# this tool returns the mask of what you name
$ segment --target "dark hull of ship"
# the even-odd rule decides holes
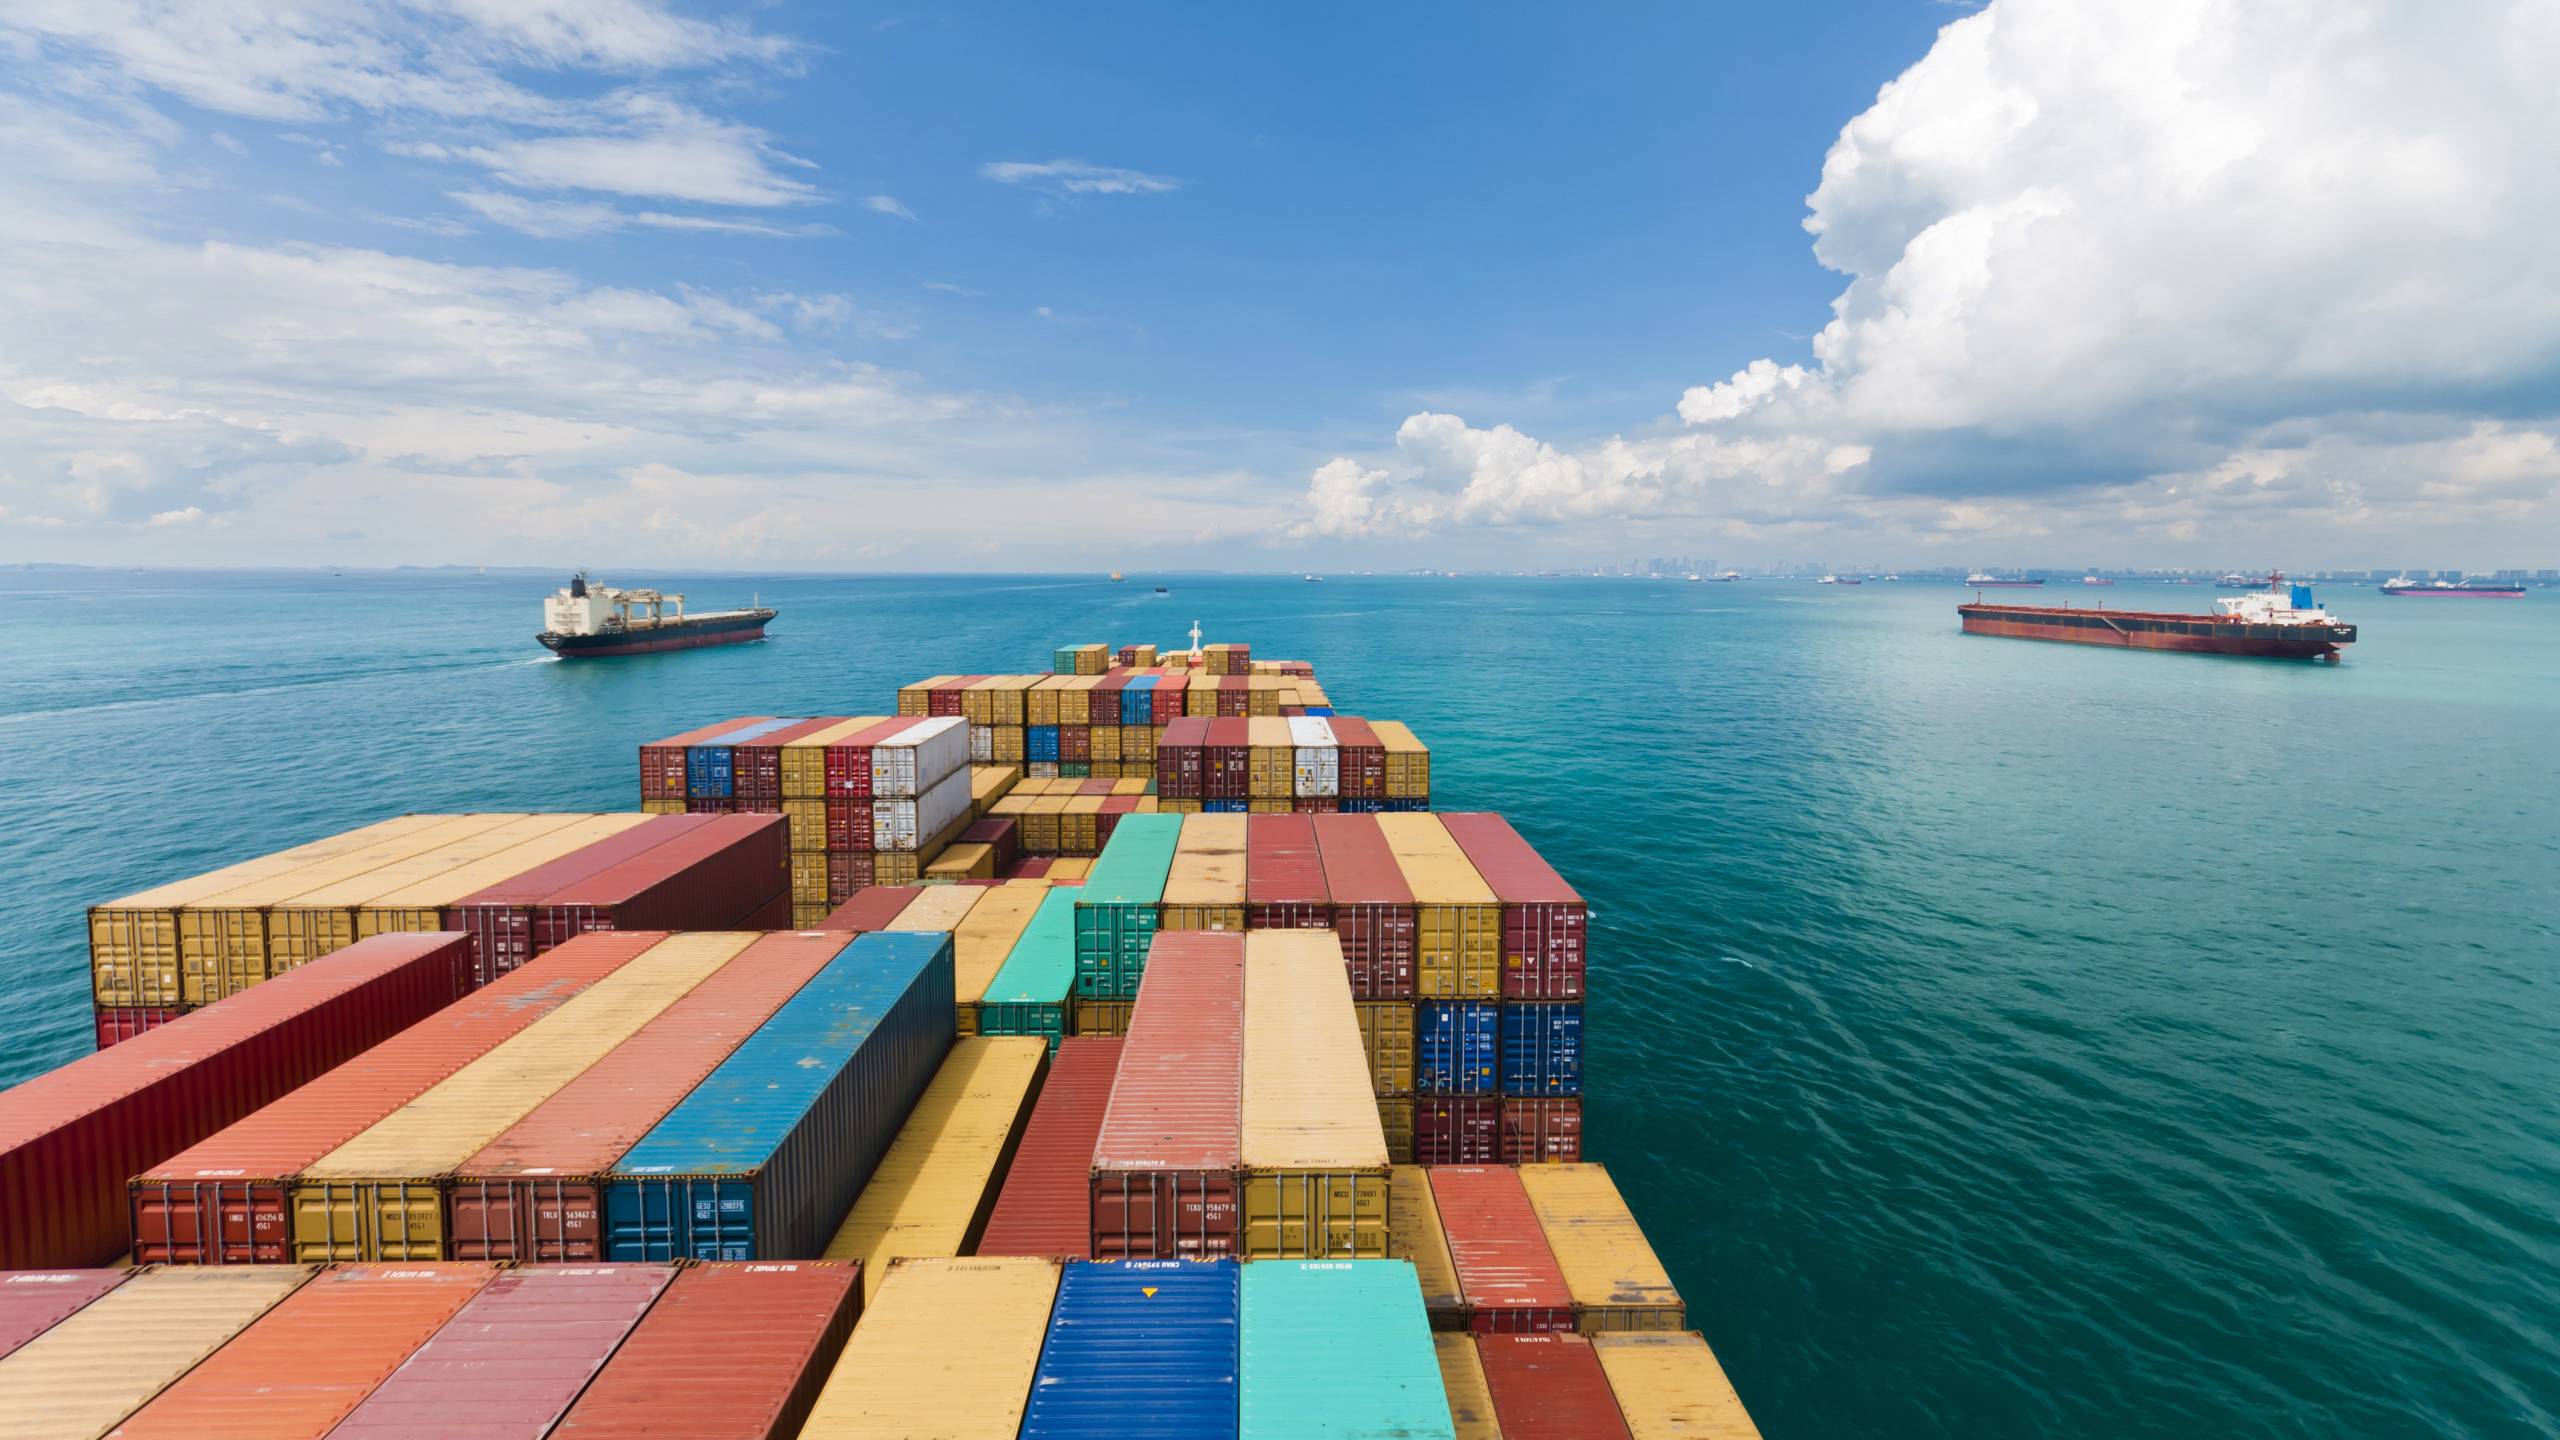
[[[2104,611],[1975,603],[1958,606],[1964,633],[2104,646],[2265,658],[2336,660],[2342,646],[2355,642],[2357,628],[2351,625],[2259,625],[2224,620],[2214,616],[2161,612]]]
[[[763,638],[764,627],[778,614],[766,609],[713,619],[662,622],[658,625],[587,635],[563,635],[545,632],[537,637],[542,645],[564,658],[599,658],[745,643]]]

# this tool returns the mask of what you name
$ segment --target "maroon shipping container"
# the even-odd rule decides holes
[[[789,896],[788,823],[780,816],[740,815],[724,818],[546,896],[535,910],[534,931],[537,954],[579,934],[604,930],[719,930],[732,928],[764,907],[776,895]]]
[[[992,677],[988,675],[967,675],[958,677],[932,688],[928,693],[928,717],[958,716],[963,715],[962,692],[974,685]]]
[[[1095,829],[1097,854],[1106,846],[1121,816],[1137,813],[1140,800],[1139,796],[1115,795],[1106,797],[1095,817]]]
[[[494,1278],[351,1413],[331,1435],[357,1440],[474,1435],[545,1436],[659,1297],[675,1273],[667,1266],[614,1266],[545,1266],[505,1271]],[[716,1354],[726,1347],[705,1336],[704,1350]]]
[[[1007,1256],[1052,1256],[1062,1259],[1090,1259],[1092,1162],[1125,1041],[1118,1036],[1067,1037],[1051,1064],[975,1254]]]
[[[1092,1156],[1091,1213],[1094,1259],[1201,1258],[1234,1253],[1238,1229],[1244,937],[1237,933],[1202,931],[1159,931],[1148,956],[1102,1127]]]
[[[1016,820],[1009,815],[978,820],[964,829],[960,837],[960,843],[988,844],[992,853],[994,865],[1000,869],[1021,858],[1020,828]]]
[[[884,720],[826,747],[824,762],[824,787],[830,800],[847,799],[864,802],[864,849],[868,848],[869,801],[872,797],[872,747],[897,736],[930,717],[904,716]]]
[[[1568,1332],[1576,1328],[1571,1296],[1516,1169],[1489,1164],[1485,1166],[1434,1166],[1426,1170],[1470,1317],[1470,1328],[1478,1334]]]
[[[831,795],[823,801],[825,820],[825,850],[838,853],[867,853],[873,849],[874,801],[867,796],[858,797]]]
[[[1169,726],[1185,717],[1187,709],[1186,700],[1189,675],[1161,675],[1150,695],[1150,723],[1157,726]]]
[[[1203,799],[1245,799],[1249,797],[1249,722],[1241,717],[1209,720],[1203,775]]]
[[[1122,694],[1131,678],[1126,672],[1106,673],[1088,692],[1088,725],[1119,727],[1122,715]]]
[[[444,911],[445,928],[471,935],[474,985],[485,985],[523,965],[537,954],[533,914],[546,897],[715,823],[709,816],[659,815],[469,896]]]
[[[640,766],[640,795],[643,800],[684,798],[688,795],[687,750],[695,743],[706,742],[718,735],[777,717],[748,716],[734,718],[643,745],[639,748]]]
[[[788,893],[774,895],[757,911],[730,928],[748,931],[775,931],[792,929],[793,903]]]
[[[1475,1337],[1489,1394],[1503,1440],[1627,1440],[1631,1436],[1607,1376],[1587,1338],[1571,1333],[1487,1334]]]
[[[870,852],[828,856],[828,885],[827,904],[841,905],[874,882],[876,870],[875,858]]]
[[[1205,775],[1205,747],[1209,722],[1205,717],[1175,718],[1167,724],[1158,739],[1156,758],[1157,789],[1160,797],[1201,799]]]
[[[702,816],[715,816],[739,813],[737,801],[730,797],[697,797],[686,797],[686,814]]]
[[[1586,995],[1588,911],[1584,900],[1498,813],[1443,814],[1442,823],[1500,902],[1502,929],[1502,994],[1508,999],[1575,1000]]]
[[[922,891],[920,886],[863,887],[834,909],[819,925],[820,930],[865,933],[883,930]]]
[[[1247,822],[1247,899],[1246,924],[1248,929],[1330,928],[1333,923],[1328,889],[1311,816],[1295,815],[1249,815]]]
[[[1382,743],[1364,718],[1336,715],[1328,720],[1338,747],[1338,791],[1341,798],[1385,798],[1385,754]]]
[[[0,1360],[5,1357],[120,1284],[129,1273],[121,1269],[35,1270],[0,1272]]]
[[[1063,724],[1058,728],[1059,744],[1059,758],[1062,763],[1088,762],[1091,758],[1090,726],[1081,724]]]
[[[462,997],[469,945],[462,935],[430,931],[373,936],[105,1050],[81,1058],[0,1094],[0,1269],[104,1265],[124,1254],[128,1232],[126,1182],[143,1168],[186,1148]]]
[[[1036,856],[1026,856],[1015,863],[1001,878],[1011,879],[1046,878],[1054,862],[1054,857]]]
[[[697,1265],[681,1271],[552,1433],[556,1437],[685,1437],[689,1440],[785,1440],[797,1434],[852,1331],[861,1304],[860,1266],[827,1262],[746,1262]]]
[[[137,1263],[275,1263],[291,1258],[287,1191],[300,1170],[532,1024],[665,938],[651,932],[625,932],[578,940],[459,1000],[139,1174],[129,1187],[131,1249]],[[210,1007],[214,1011],[280,983],[281,977]],[[350,947],[302,969],[311,970],[359,948]]]
[[[1538,1097],[1534,1098],[1504,1098],[1501,1103],[1499,1163],[1514,1165],[1579,1162],[1582,1158],[1582,1101],[1578,1098]]]
[[[1294,797],[1293,808],[1295,813],[1303,815],[1332,814],[1340,810],[1339,797]]]
[[[1251,689],[1248,677],[1240,673],[1217,678],[1217,696],[1216,709],[1218,717],[1241,718],[1250,716],[1250,699]]]
[[[826,717],[807,720],[733,746],[732,793],[743,805],[754,803],[761,809],[778,807],[781,796],[781,746],[842,724],[845,717]]]
[[[1426,1165],[1473,1165],[1505,1163],[1501,1153],[1501,1101],[1494,1096],[1419,1096],[1415,1102],[1415,1163]]]
[[[1345,956],[1356,999],[1415,999],[1416,925],[1414,898],[1374,815],[1320,815],[1311,818],[1333,908],[1333,922]]]
[[[178,1007],[112,1006],[93,1006],[93,1022],[97,1049],[102,1050],[174,1020],[185,1012]]]

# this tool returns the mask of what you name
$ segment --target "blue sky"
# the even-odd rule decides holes
[[[2535,4],[1997,0],[1980,10],[1919,0],[1818,6],[845,7],[596,0],[25,2],[0,13],[0,267],[0,558],[521,563],[887,568],[1133,564],[1567,564],[1640,552],[1895,563],[2546,564],[2559,560],[2560,261],[2515,237],[2555,221],[2549,72]]]

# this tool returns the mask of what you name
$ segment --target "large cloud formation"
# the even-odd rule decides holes
[[[1804,366],[1763,359],[1679,397],[1676,421],[1578,451],[1430,412],[1405,421],[1390,453],[1335,460],[1315,472],[1299,533],[1348,536],[1472,526],[1678,516],[1740,538],[1810,533],[1929,540],[2044,534],[2182,542],[2210,534],[2476,538],[2560,513],[2553,435],[2560,434],[2560,308],[2560,7],[2549,0],[2000,0],[1954,24],[1837,137],[1809,203],[1816,258],[1849,277]]]

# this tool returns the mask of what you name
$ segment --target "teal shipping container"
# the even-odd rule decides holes
[[[1051,889],[984,992],[979,1009],[979,1034],[992,1036],[1017,1035],[1045,1037],[1052,1055],[1068,1031],[1075,983],[1075,919],[1077,886]]]
[[[1127,999],[1136,996],[1146,957],[1156,929],[1159,907],[1183,820],[1179,814],[1131,814],[1119,817],[1107,843],[1082,886],[1074,893],[1075,995],[1087,999]]]
[[[1455,1440],[1453,1423],[1415,1268],[1402,1260],[1330,1261],[1261,1260],[1241,1267],[1240,1440],[1367,1440],[1389,1436],[1420,1440]]]

